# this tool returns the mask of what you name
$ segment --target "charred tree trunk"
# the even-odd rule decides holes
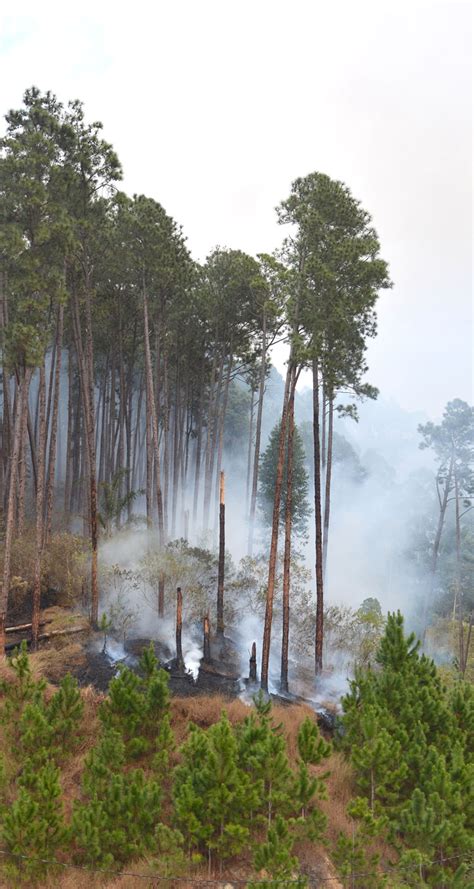
[[[165,579],[163,574],[159,575],[158,588],[158,614],[161,619],[164,615],[165,595]]]
[[[211,659],[210,642],[210,624],[208,615],[206,615],[203,620],[203,659],[205,663],[210,663]]]
[[[296,381],[296,367],[292,372],[288,410],[288,434],[287,457],[287,478],[285,512],[285,532],[283,578],[283,608],[281,665],[280,688],[282,692],[288,692],[288,665],[289,643],[290,609],[290,581],[292,514],[293,506],[292,498],[293,478],[294,415],[294,405]]]
[[[177,665],[179,670],[184,670],[184,662],[182,648],[182,591],[179,586],[177,590],[176,625],[176,655]]]
[[[323,573],[322,532],[321,495],[321,458],[319,412],[319,378],[318,361],[314,358],[312,367],[313,375],[313,429],[314,451],[314,486],[315,508],[315,561],[316,583],[316,622],[315,645],[315,669],[316,675],[322,671],[323,663],[324,610]]]
[[[45,481],[45,455],[46,421],[46,385],[44,364],[40,367],[39,390],[39,435],[38,458],[38,475],[36,505],[36,546],[33,587],[32,612],[32,645],[33,651],[37,649],[40,620],[41,596],[41,566],[44,543],[44,503]]]
[[[225,500],[224,473],[220,472],[220,479],[219,514],[219,548],[218,571],[217,608],[217,615],[216,632],[218,636],[222,637],[224,633],[224,583],[225,561]]]
[[[279,531],[281,495],[283,477],[287,424],[289,391],[291,374],[291,365],[289,364],[286,377],[279,442],[279,450],[277,467],[273,510],[272,529],[267,590],[262,652],[261,675],[261,688],[268,692],[268,679],[273,607]]]
[[[252,685],[257,683],[257,663],[256,646],[256,642],[252,642],[251,655],[249,661],[249,681]]]

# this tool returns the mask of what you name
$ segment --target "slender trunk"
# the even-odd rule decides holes
[[[164,615],[165,595],[165,578],[163,574],[160,574],[158,584],[158,614],[161,619]]]
[[[52,413],[48,468],[47,475],[46,498],[46,519],[43,531],[44,535],[44,545],[47,545],[51,536],[55,479],[57,448],[57,438],[59,407],[61,368],[64,312],[64,307],[61,302],[58,308],[58,312],[56,346],[56,355],[54,385],[53,406]]]
[[[315,561],[316,583],[316,622],[315,645],[315,669],[316,675],[322,671],[323,663],[323,638],[324,634],[323,617],[324,602],[323,585],[322,531],[321,496],[321,458],[319,416],[319,378],[318,361],[314,358],[313,363],[313,428],[314,450],[314,486],[315,508]]]
[[[26,453],[26,447],[27,411],[27,405],[23,405],[23,412],[20,447],[19,466],[18,500],[17,511],[17,534],[20,538],[24,532],[25,518],[25,505],[26,483],[26,468],[27,464]]]
[[[219,408],[221,396],[225,359],[223,354],[220,362],[219,375],[216,394],[210,415],[208,419],[208,460],[206,464],[203,519],[203,524],[204,530],[208,530],[209,526],[209,518],[213,477],[214,471],[219,414]]]
[[[85,300],[86,316],[85,320],[86,342],[85,351],[83,346],[80,319],[78,293],[74,292],[72,298],[73,319],[83,412],[84,426],[84,442],[85,446],[83,457],[86,461],[88,483],[87,487],[89,526],[91,546],[91,621],[93,626],[97,626],[99,601],[98,586],[98,515],[97,492],[95,439],[95,414],[94,391],[93,358],[92,320],[90,284],[87,279],[85,290]]]
[[[323,576],[324,582],[326,585],[326,576],[329,532],[331,495],[332,469],[333,443],[334,407],[334,401],[331,393],[328,400],[329,412],[328,427],[327,450],[327,460],[325,486],[324,522],[323,531]]]
[[[424,644],[426,636],[427,624],[428,608],[433,599],[437,567],[441,540],[448,503],[449,494],[452,486],[454,459],[451,457],[447,476],[445,480],[443,494],[440,504],[440,509],[437,528],[433,547],[429,583],[423,604],[422,627],[422,640]]]
[[[249,435],[248,440],[247,463],[246,488],[246,513],[249,513],[250,483],[250,480],[252,468],[252,450],[253,428],[253,421],[255,401],[253,388],[251,391],[251,397],[249,419]]]
[[[36,546],[33,587],[32,616],[32,646],[35,651],[37,647],[40,621],[41,595],[41,565],[43,549],[44,511],[45,476],[45,449],[44,445],[46,436],[46,390],[45,369],[43,364],[40,368],[39,391],[39,436],[38,459],[38,477],[36,507]]]
[[[201,467],[202,432],[202,416],[204,395],[203,378],[201,373],[200,384],[199,405],[198,409],[197,422],[196,447],[195,456],[194,483],[193,512],[193,525],[194,531],[196,530],[198,503]]]
[[[283,609],[281,666],[280,687],[282,692],[288,692],[288,664],[289,642],[290,610],[290,582],[291,548],[292,514],[293,504],[292,500],[293,478],[294,416],[294,405],[296,381],[296,368],[292,368],[292,374],[288,410],[288,433],[287,456],[287,478],[285,512],[285,533],[283,579]]]
[[[72,479],[71,472],[72,451],[73,433],[73,377],[72,354],[71,346],[68,351],[68,386],[67,429],[65,477],[64,504],[65,521],[67,530],[69,530],[70,524],[70,504]]]
[[[256,642],[252,642],[251,653],[249,661],[249,681],[252,685],[257,683],[257,661],[256,646]]]
[[[148,306],[147,296],[144,289],[143,297],[144,334],[145,352],[146,378],[148,397],[148,408],[150,411],[151,428],[154,454],[154,462],[156,493],[158,517],[159,542],[162,547],[165,543],[165,536],[163,502],[161,484],[161,478],[159,444],[158,426],[155,405],[152,366],[149,333]]]
[[[268,691],[268,678],[274,594],[280,518],[280,509],[284,464],[287,424],[289,391],[291,375],[291,364],[289,363],[286,377],[279,442],[279,450],[276,477],[273,511],[272,530],[267,588],[266,604],[262,651],[261,678],[261,686],[263,690]]]
[[[164,348],[163,353],[163,449],[164,477],[163,506],[165,537],[168,535],[169,520],[169,478],[170,474],[169,437],[169,410],[170,412],[169,391],[168,359],[166,348]]]
[[[173,462],[172,485],[172,505],[171,536],[173,540],[176,535],[176,518],[178,495],[179,469],[179,424],[180,402],[180,366],[179,359],[177,359],[176,386],[174,406],[173,427]]]
[[[326,405],[327,403],[325,386],[323,382],[322,387],[321,410],[321,457],[322,473],[324,474],[326,467],[326,442],[327,436],[326,432],[327,422]]]
[[[220,472],[219,518],[219,548],[218,571],[217,608],[217,618],[216,629],[217,635],[222,637],[224,633],[224,582],[225,560],[225,490],[224,473]]]
[[[16,484],[24,408],[28,401],[28,393],[31,377],[31,370],[27,367],[20,383],[16,406],[11,459],[10,480],[5,531],[2,588],[0,598],[0,653],[5,651],[5,631],[10,581],[11,559],[11,552],[13,536],[16,492]]]
[[[211,661],[210,644],[210,630],[209,617],[210,616],[206,615],[203,620],[203,659],[205,663],[209,663]]]
[[[153,510],[152,489],[153,467],[152,435],[151,430],[151,413],[149,409],[148,391],[147,390],[146,407],[146,416],[145,420],[146,428],[146,507],[147,525],[150,529],[153,524]]]
[[[216,506],[219,501],[220,481],[222,461],[225,420],[227,410],[228,398],[232,365],[232,358],[229,359],[224,390],[223,402],[219,417],[218,443],[217,450],[216,484]],[[215,514],[217,520],[217,508]]]
[[[176,655],[177,665],[179,670],[184,670],[184,662],[182,648],[182,591],[179,586],[177,590],[176,625]]]
[[[258,402],[256,426],[252,487],[250,508],[249,523],[248,554],[251,556],[253,552],[253,539],[256,509],[257,500],[258,480],[260,455],[261,433],[266,373],[266,353],[267,349],[266,336],[266,315],[264,311],[263,315],[262,338],[261,361]]]

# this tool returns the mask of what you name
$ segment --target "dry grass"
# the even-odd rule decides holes
[[[153,886],[165,889],[196,889],[199,879],[207,879],[207,868],[197,869],[194,877],[179,882],[153,880],[154,865],[142,860],[129,865],[124,869],[147,877],[143,879],[133,876],[116,877],[94,874],[84,870],[69,869],[52,874],[42,885],[47,889],[128,889]],[[186,740],[190,721],[205,729],[218,721],[224,709],[231,723],[235,725],[243,721],[251,710],[243,701],[220,695],[194,697],[172,697],[171,702],[171,717],[177,748]],[[81,783],[85,757],[98,738],[100,727],[98,708],[104,696],[91,687],[80,689],[85,711],[78,743],[61,765],[61,780],[66,817],[70,815],[74,802],[81,796]],[[318,771],[330,770],[329,786],[329,800],[320,803],[329,820],[329,837],[331,844],[341,830],[347,831],[350,825],[344,811],[353,789],[351,770],[340,754],[334,753]],[[83,647],[76,637],[60,644],[57,640],[52,644],[31,655],[30,661],[34,677],[46,676],[55,683],[84,658]],[[290,763],[295,766],[297,755],[297,736],[300,724],[308,716],[314,719],[314,713],[309,706],[299,705],[275,705],[272,710],[274,725],[281,725],[286,739]],[[341,889],[324,848],[308,843],[298,849],[304,871],[315,879],[331,879],[331,889]],[[219,882],[222,887],[232,883],[232,879],[247,879],[249,874],[248,864],[243,861],[232,861],[232,868],[224,871]],[[65,627],[78,617],[52,607],[44,615],[53,620],[53,625]],[[0,677],[12,681],[13,673],[5,661],[0,661]],[[48,697],[55,692],[55,686],[50,684],[45,691]],[[0,881],[0,889],[9,889],[8,884]]]

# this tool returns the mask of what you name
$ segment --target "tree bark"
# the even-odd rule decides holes
[[[45,449],[46,427],[46,390],[45,369],[43,364],[40,368],[39,391],[39,435],[38,458],[38,470],[36,508],[36,546],[33,587],[32,612],[32,644],[33,650],[37,650],[40,619],[41,597],[41,566],[44,543],[44,504],[45,482]]]
[[[176,653],[177,665],[179,670],[184,670],[184,662],[182,648],[182,590],[178,586],[177,591],[176,623]]]
[[[314,451],[314,486],[315,508],[315,561],[316,583],[316,622],[315,645],[315,674],[321,673],[323,666],[323,643],[324,633],[323,618],[324,603],[323,580],[322,525],[321,500],[321,458],[319,412],[319,376],[318,361],[314,358],[312,367],[313,375],[313,429]]]
[[[326,585],[326,576],[327,562],[329,531],[331,496],[332,470],[333,442],[334,408],[334,401],[331,393],[328,400],[329,417],[328,422],[327,455],[325,486],[324,526],[323,529],[323,576],[324,582]]]
[[[282,642],[280,688],[282,692],[288,692],[288,665],[289,643],[290,609],[290,585],[291,551],[292,514],[293,506],[292,494],[293,484],[293,456],[294,434],[294,407],[296,380],[296,368],[292,368],[292,375],[290,385],[290,390],[288,410],[288,434],[287,457],[287,484],[285,510],[285,532],[283,578]]]
[[[291,365],[289,364],[286,376],[279,443],[279,451],[276,476],[272,526],[272,530],[268,576],[264,627],[262,651],[261,678],[261,688],[268,692],[268,678],[274,595],[280,516],[281,493],[283,476],[287,425],[289,391],[291,374]]]
[[[28,401],[28,394],[31,377],[31,369],[26,368],[20,382],[18,396],[16,400],[16,406],[11,459],[10,480],[5,531],[3,573],[3,579],[0,600],[0,653],[5,651],[5,631],[10,582],[11,560],[11,552],[13,536],[16,492],[16,485],[24,408]]]
[[[266,322],[266,314],[264,311],[262,322],[262,337],[261,360],[258,403],[257,412],[254,455],[253,464],[253,472],[249,524],[248,551],[249,556],[252,556],[253,550],[253,539],[257,498],[261,435],[266,372],[266,356],[267,346],[266,335],[267,331]]]
[[[161,478],[159,444],[158,426],[155,405],[152,366],[149,335],[148,302],[145,289],[143,289],[143,298],[144,335],[145,353],[146,381],[147,386],[148,398],[147,413],[150,409],[151,428],[154,454],[155,481],[158,519],[159,542],[162,547],[165,543],[164,517],[162,492],[161,485]]]
[[[44,545],[47,545],[51,537],[55,479],[57,448],[57,439],[61,372],[63,331],[64,321],[64,307],[61,302],[58,307],[56,346],[56,356],[55,369],[53,402],[49,451],[49,456],[47,476],[46,499],[46,518],[43,531],[44,535]]]
[[[224,473],[220,472],[220,479],[219,514],[219,548],[218,571],[217,608],[217,614],[216,631],[217,635],[222,637],[224,633],[224,583],[225,561],[225,490]]]

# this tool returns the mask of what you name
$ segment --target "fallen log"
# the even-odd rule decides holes
[[[10,633],[21,632],[32,628],[32,623],[25,623],[27,624],[18,625],[5,628],[5,632],[6,634]],[[47,624],[52,622],[52,618],[40,621],[40,626],[43,626]]]
[[[81,626],[79,627],[74,627],[55,630],[49,631],[51,632],[39,634],[38,640],[46,640],[55,637],[65,635],[88,632],[89,628],[86,626]],[[19,646],[19,642],[5,644],[5,651],[13,650]],[[32,640],[30,638],[26,638],[25,640],[28,646],[30,645]]]

